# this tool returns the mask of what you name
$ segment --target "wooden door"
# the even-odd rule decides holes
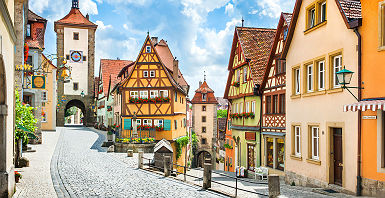
[[[248,144],[247,147],[248,153],[247,151],[248,155],[248,170],[254,171],[255,164],[254,161],[254,145]]]
[[[342,180],[343,164],[343,160],[342,141],[342,129],[340,128],[333,128],[333,140],[334,162],[334,184],[342,186]]]

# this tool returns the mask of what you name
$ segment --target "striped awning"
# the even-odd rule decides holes
[[[381,110],[385,111],[385,100],[370,100],[366,101],[362,101],[355,103],[347,105],[344,106],[344,112],[350,111],[354,111],[354,112],[358,110],[364,111],[369,110],[374,111]]]

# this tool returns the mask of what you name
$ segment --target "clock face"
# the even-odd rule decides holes
[[[82,60],[82,52],[80,51],[71,51],[71,61],[76,62],[81,62]]]

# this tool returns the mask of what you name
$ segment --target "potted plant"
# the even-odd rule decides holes
[[[22,177],[22,176],[19,172],[15,171],[15,182],[18,183],[19,183],[19,181]]]

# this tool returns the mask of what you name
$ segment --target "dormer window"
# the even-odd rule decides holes
[[[207,101],[207,94],[202,94],[202,99],[203,101]]]
[[[151,53],[151,46],[146,46],[146,53]]]

